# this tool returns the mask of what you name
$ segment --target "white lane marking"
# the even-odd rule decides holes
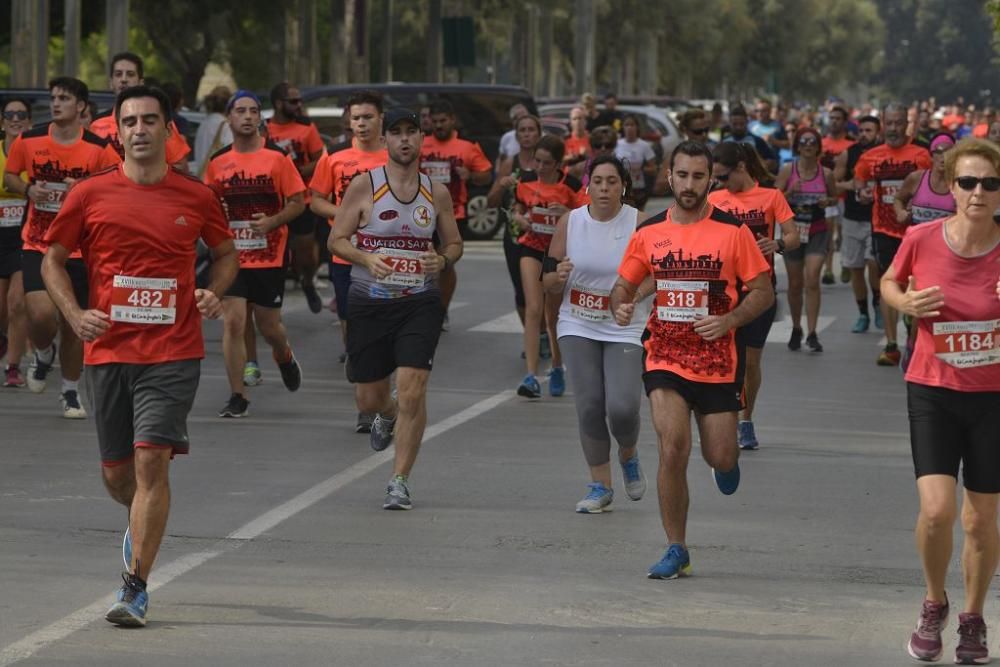
[[[234,548],[227,540],[249,541],[254,539],[393,459],[393,447],[381,452],[375,453],[310,488],[291,499],[254,519],[231,533],[213,550],[193,553],[181,557],[157,569],[154,577],[156,583],[150,584],[149,591],[153,592],[197,567]],[[4,667],[28,658],[47,646],[57,642],[97,621],[114,601],[114,595],[108,595],[6,646],[0,653],[0,667]],[[506,390],[482,400],[463,410],[427,428],[424,437],[424,443],[489,411],[511,399],[516,393],[511,390]]]
[[[519,334],[523,333],[523,326],[518,315],[517,311],[512,311],[506,314],[489,321],[484,322],[469,329],[470,332],[503,333]]]
[[[769,333],[767,340],[768,343],[787,343],[792,333],[792,321],[789,316],[784,319],[774,323]],[[818,317],[816,330],[818,334],[830,326],[838,318],[831,316],[821,316]]]

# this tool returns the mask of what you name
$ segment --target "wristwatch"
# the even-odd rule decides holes
[[[785,250],[786,245],[783,239],[780,238],[776,240],[777,246],[777,254],[783,254]]]

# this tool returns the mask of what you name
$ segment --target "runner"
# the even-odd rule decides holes
[[[830,232],[825,219],[826,209],[837,202],[833,173],[818,162],[822,149],[822,139],[814,128],[802,128],[794,137],[793,152],[797,157],[796,161],[785,165],[777,176],[775,187],[783,192],[794,212],[799,235],[800,247],[783,253],[788,277],[788,301],[793,327],[788,346],[791,350],[801,349],[802,333],[801,320],[804,290],[808,333],[805,345],[813,352],[820,353],[823,349],[816,332],[821,302],[820,275],[830,242]]]
[[[843,106],[833,106],[828,113],[829,121],[827,135],[822,139],[823,151],[820,161],[824,168],[834,171],[836,166],[836,158],[856,142],[847,135],[849,114]],[[832,243],[828,246],[822,279],[823,284],[834,284],[833,261],[834,250],[842,252],[843,236],[840,220],[843,215],[844,203],[843,194],[838,191],[838,202],[826,208],[827,223],[832,233]],[[842,283],[848,283],[851,278],[850,270],[842,263],[840,278]]]
[[[477,186],[486,186],[492,181],[492,165],[478,144],[459,138],[456,129],[456,118],[452,104],[442,99],[431,103],[431,116],[434,128],[433,135],[424,139],[421,151],[421,171],[435,181],[448,187],[453,204],[455,218],[460,230],[466,226],[466,206],[469,197],[467,183]],[[445,310],[443,326],[446,332],[449,326],[448,310],[457,285],[457,274],[453,265],[448,265],[439,278],[439,286]]]
[[[708,201],[711,205],[734,216],[750,229],[760,250],[768,262],[772,291],[775,291],[776,279],[774,269],[775,253],[781,254],[799,247],[799,234],[794,221],[794,215],[782,193],[777,189],[760,186],[760,182],[772,179],[756,152],[749,144],[728,142],[717,145],[714,150],[713,178],[726,187],[709,193]],[[738,444],[741,449],[754,450],[759,447],[753,424],[753,412],[762,381],[762,354],[777,311],[777,300],[769,308],[751,322],[736,330],[736,344],[744,348],[745,372],[737,374],[737,380],[743,377],[743,408],[739,414],[738,431]],[[780,238],[775,239],[776,226],[780,228]]]
[[[315,126],[304,114],[303,99],[298,88],[287,82],[282,82],[272,88],[270,98],[273,108],[273,115],[267,122],[267,138],[287,153],[299,171],[301,178],[305,183],[309,182],[324,148],[322,140]],[[292,267],[299,278],[301,287],[310,311],[315,314],[321,312],[323,303],[315,285],[315,278],[320,258],[317,236],[318,218],[309,210],[305,210],[288,224],[290,236],[289,243],[292,255]],[[308,192],[304,203],[308,206],[310,202]]]
[[[1000,465],[996,445],[1000,422],[1000,285],[997,268],[1000,263],[1000,230],[991,217],[1000,204],[1000,150],[983,140],[968,139],[959,143],[945,158],[945,178],[957,203],[955,215],[909,229],[882,281],[882,292],[889,306],[916,319],[917,345],[906,375],[912,451],[920,506],[916,536],[927,588],[917,627],[908,644],[908,653],[917,660],[936,661],[943,655],[941,633],[947,623],[950,606],[945,584],[952,553],[952,532],[957,515],[956,490],[959,467],[963,476],[962,524],[964,531],[962,561],[965,585],[964,610],[959,616],[956,664],[984,664],[990,661],[982,609],[1000,557],[997,514],[1000,485]]]
[[[765,141],[776,152],[781,149],[790,147],[792,142],[785,130],[781,121],[772,117],[772,104],[766,100],[762,100],[756,104],[756,119],[749,122],[748,127],[749,132]]]
[[[525,308],[525,299],[520,270],[521,247],[517,240],[518,234],[514,224],[514,212],[515,192],[522,175],[535,172],[535,151],[541,136],[542,128],[540,120],[536,117],[531,115],[520,118],[516,127],[518,140],[521,151],[510,159],[502,161],[495,180],[487,197],[487,205],[492,208],[498,208],[508,223],[504,225],[503,246],[508,273],[514,290],[516,310],[523,327]],[[549,347],[546,333],[542,351]]]
[[[611,297],[611,309],[619,326],[631,324],[638,301],[650,294],[638,290],[650,275],[655,278],[656,302],[644,333],[644,382],[659,443],[660,460],[657,481],[661,516],[668,544],[665,556],[648,571],[649,578],[670,579],[691,574],[686,540],[688,499],[687,468],[692,446],[690,427],[692,411],[697,419],[703,457],[711,467],[719,490],[728,495],[736,492],[740,477],[736,436],[740,389],[737,382],[738,351],[732,331],[754,320],[772,305],[774,299],[766,262],[748,229],[732,216],[714,208],[706,201],[712,174],[712,154],[704,144],[683,141],[670,157],[670,186],[677,195],[676,205],[644,222],[630,240]],[[739,281],[748,287],[748,295],[737,305]]]
[[[244,381],[247,353],[246,336],[248,305],[252,306],[253,317],[261,333],[272,349],[272,355],[279,368],[284,385],[290,392],[298,391],[302,378],[301,369],[291,349],[281,315],[284,294],[286,245],[288,237],[287,225],[302,214],[305,187],[291,159],[276,145],[267,143],[258,133],[260,118],[260,101],[253,93],[239,89],[226,105],[227,116],[234,142],[211,157],[203,179],[225,204],[229,228],[235,237],[235,246],[239,252],[240,271],[223,298],[223,350],[231,395],[218,416],[225,418],[247,417],[249,407]]]
[[[879,143],[880,121],[876,116],[864,116],[858,120],[858,141],[835,158],[834,177],[838,192],[843,195],[844,214],[841,221],[842,236],[841,253],[841,264],[851,272],[850,282],[859,311],[859,316],[852,328],[852,333],[863,333],[868,331],[871,321],[867,295],[866,272],[872,295],[871,303],[873,308],[876,328],[881,329],[883,325],[881,312],[878,267],[873,254],[871,234],[872,203],[870,197],[865,201],[863,192],[857,190],[854,178],[854,169],[861,155]]]
[[[893,206],[895,196],[906,177],[915,170],[932,167],[932,160],[927,150],[909,142],[906,134],[907,108],[898,103],[890,103],[883,110],[884,143],[865,152],[859,159],[854,170],[856,188],[871,192],[873,199],[873,250],[881,277],[889,269],[907,227],[898,223]],[[898,314],[883,300],[881,307],[885,328],[886,346],[877,359],[877,366],[898,366],[901,356],[897,341]]]
[[[709,140],[710,124],[710,120],[709,115],[702,109],[696,108],[685,111],[681,116],[679,122],[679,128],[683,134],[686,140],[709,144],[710,146],[714,146],[714,141]]]
[[[4,178],[6,191],[30,201],[23,230],[22,273],[29,339],[36,352],[28,370],[27,385],[34,394],[44,392],[48,375],[54,363],[57,351],[56,336],[60,336],[58,351],[63,381],[60,396],[64,418],[83,419],[87,413],[79,402],[78,387],[83,361],[82,344],[65,318],[61,318],[42,280],[41,265],[45,249],[44,234],[60,209],[66,192],[77,180],[119,162],[118,154],[104,140],[83,129],[80,123],[80,115],[88,102],[89,90],[81,80],[60,76],[50,82],[52,121],[45,125],[24,131],[14,141],[7,156]],[[76,252],[71,256],[67,265],[80,306],[86,307],[88,299],[86,271],[80,253]],[[25,172],[30,182],[22,180]]]
[[[516,127],[517,123],[520,118],[529,114],[530,112],[524,104],[519,103],[512,105],[509,111],[509,117],[513,127],[502,135],[499,144],[499,154],[497,160],[498,167],[501,161],[512,157],[517,154],[520,150],[516,135]],[[431,119],[430,131],[433,132],[433,119]]]
[[[590,162],[603,155],[610,156],[614,155],[619,140],[619,136],[615,130],[609,126],[596,126],[590,133],[590,145],[591,149],[590,158],[585,164],[584,179],[581,181],[584,186],[588,185]]]
[[[23,277],[21,269],[21,249],[23,244],[21,232],[27,202],[23,195],[9,191],[0,184],[0,257],[0,357],[7,356],[3,387],[19,388],[26,384],[20,369],[20,363],[26,349],[27,331],[24,300]],[[0,153],[0,174],[5,170],[7,156],[15,139],[31,126],[31,106],[26,100],[14,98],[4,101],[0,123],[3,133],[2,153]]]
[[[775,173],[778,167],[777,152],[773,150],[768,142],[748,130],[749,123],[746,109],[741,105],[736,105],[730,109],[729,116],[730,120],[729,131],[723,137],[723,142],[733,141],[747,143],[754,147],[770,173]]]
[[[608,510],[614,496],[610,460],[612,434],[618,445],[618,455],[627,496],[634,501],[640,500],[645,493],[646,481],[639,463],[637,447],[640,425],[643,317],[648,314],[648,305],[640,306],[641,315],[625,328],[615,325],[610,308],[609,295],[617,277],[617,269],[636,226],[648,216],[622,201],[629,198],[631,185],[629,171],[620,159],[604,155],[590,165],[591,205],[577,208],[560,218],[545,262],[544,287],[549,296],[561,299],[558,322],[559,346],[566,354],[573,384],[580,438],[591,476],[588,494],[575,505],[578,513],[600,513]]]
[[[422,138],[417,114],[398,107],[385,113],[384,130],[389,159],[386,166],[355,178],[344,195],[329,244],[331,252],[352,263],[348,352],[362,412],[377,412],[369,440],[376,451],[387,449],[397,434],[393,475],[389,482],[383,507],[392,510],[412,509],[408,482],[423,436],[426,420],[426,392],[444,314],[437,281],[442,270],[460,260],[463,246],[448,189],[419,172]],[[390,394],[390,377],[395,370],[398,402]],[[441,248],[435,253],[431,237],[438,232]],[[356,233],[358,248],[350,242]]]
[[[353,138],[353,146],[321,158],[310,183],[311,195],[311,209],[315,214],[328,220],[331,228],[335,225],[335,219],[347,188],[355,176],[386,165],[388,157],[381,131],[383,111],[383,99],[379,93],[372,91],[363,91],[350,96],[346,106]],[[341,356],[341,363],[346,360],[347,335],[349,311],[348,307],[352,268],[350,263],[334,255],[330,264],[330,277],[335,289],[336,306],[345,351]],[[359,408],[355,429],[355,433],[370,433],[374,414],[363,413]]]
[[[913,172],[906,177],[893,203],[896,220],[901,224],[915,225],[951,216],[955,213],[956,204],[945,176],[945,168],[946,155],[955,145],[954,139],[946,133],[938,133],[929,143],[933,166],[929,169],[920,169]]]
[[[532,399],[541,398],[541,387],[537,378],[540,354],[539,335],[544,325],[551,346],[552,364],[548,374],[550,396],[561,397],[565,390],[565,380],[561,354],[556,336],[556,326],[561,299],[546,298],[540,280],[543,261],[556,228],[557,220],[572,209],[585,205],[590,201],[578,180],[561,172],[560,167],[564,153],[564,143],[557,137],[546,135],[540,139],[535,152],[536,171],[522,174],[515,191],[514,224],[519,232],[521,282],[525,295],[524,346],[526,365],[528,373],[517,389],[518,395]]]
[[[123,52],[111,56],[109,72],[109,89],[117,95],[128,88],[144,84],[144,69],[142,57],[130,52]],[[183,135],[172,119],[169,123],[170,133],[167,140],[167,161],[175,168],[183,172],[188,172],[188,156],[191,151]],[[89,130],[98,136],[107,139],[120,157],[124,159],[124,149],[118,134],[118,125],[113,115],[113,108],[93,118]]]
[[[657,174],[656,156],[649,143],[639,137],[639,118],[633,114],[625,114],[623,121],[623,138],[616,143],[615,156],[629,168],[632,185],[631,193],[633,206],[640,211],[644,210],[650,195],[650,191],[647,187],[647,182],[651,185]]]
[[[146,588],[165,529],[170,503],[169,468],[172,456],[189,452],[186,419],[195,398],[204,351],[201,317],[217,318],[221,312],[220,296],[238,271],[238,260],[219,201],[208,187],[169,168],[165,156],[169,132],[169,102],[159,89],[136,85],[119,94],[114,108],[126,154],[124,166],[109,169],[81,182],[69,192],[62,209],[46,233],[47,250],[43,266],[45,282],[64,317],[86,344],[86,357],[105,486],[113,499],[130,510],[123,550],[127,566],[123,584],[105,619],[121,626],[143,626],[146,622],[148,599]],[[79,248],[85,256],[92,308],[80,303],[67,266],[71,254]],[[194,270],[198,238],[212,248],[213,261],[209,289],[196,289]]]
[[[583,107],[577,106],[570,109],[569,124],[570,130],[565,142],[565,153],[563,165],[569,174],[580,180],[592,152],[590,141],[590,135],[586,128],[587,115]]]

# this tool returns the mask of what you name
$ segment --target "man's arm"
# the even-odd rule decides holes
[[[50,244],[44,256],[41,271],[44,283],[51,298],[79,339],[91,342],[109,329],[111,324],[108,314],[96,309],[85,310],[80,308],[77,302],[69,275],[64,265],[71,252],[59,243],[55,242]]]
[[[707,341],[713,341],[723,337],[730,331],[738,328],[750,322],[770,307],[775,299],[775,294],[771,284],[768,271],[764,271],[746,284],[748,291],[742,302],[734,309],[725,315],[710,315],[697,320],[694,324],[694,331]]]
[[[492,170],[488,170],[484,171],[477,171],[469,172],[469,183],[470,183],[476,186],[484,186],[490,184],[492,177]]]
[[[222,313],[222,300],[225,293],[235,279],[239,269],[239,254],[235,247],[234,241],[230,239],[222,242],[211,249],[212,259],[212,264],[210,268],[209,283],[207,289],[195,289],[194,293],[196,306],[203,316],[216,320]]]
[[[345,192],[328,241],[328,248],[331,253],[352,264],[363,266],[376,278],[382,278],[392,273],[392,268],[382,260],[378,254],[358,250],[351,242],[351,238],[358,230],[362,219],[370,213],[372,204],[370,182],[370,177],[366,174],[361,174],[353,179]]]
[[[569,215],[565,214],[559,218],[555,231],[548,250],[548,257],[558,262],[556,269],[546,271],[543,266],[542,282],[544,291],[554,296],[562,294],[569,276],[573,268],[571,258],[566,256],[567,247],[568,221]]]
[[[333,219],[337,217],[339,207],[326,197],[332,197],[334,193],[324,194],[319,192],[314,189],[311,189],[312,196],[309,207],[312,212],[318,216],[327,219]]]
[[[266,234],[282,226],[287,224],[298,217],[305,210],[304,197],[304,192],[299,192],[287,198],[284,206],[279,212],[272,216],[267,216],[261,213],[254,214],[254,220],[251,221],[251,225],[255,232],[262,235]]]
[[[856,189],[853,179],[847,179],[847,161],[848,157],[846,149],[835,157],[833,174],[837,192],[842,193],[852,192]]]
[[[923,174],[923,170],[918,170],[907,175],[895,196],[893,203],[894,212],[898,223],[903,224],[909,220],[911,215],[910,207],[910,203],[918,188]]]
[[[438,249],[425,254],[423,258],[424,270],[429,273],[436,274],[453,266],[463,255],[464,247],[460,232],[454,216],[453,205],[448,189],[445,185],[435,182],[433,186],[434,205],[437,212],[436,228],[440,241]]]

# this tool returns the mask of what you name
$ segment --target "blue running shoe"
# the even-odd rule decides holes
[[[880,308],[875,308],[874,315],[874,324],[877,329],[884,329],[883,317]]]
[[[679,544],[671,544],[662,559],[650,568],[647,576],[651,579],[675,579],[684,576],[691,576],[691,568],[689,554],[686,548]]]
[[[541,388],[539,382],[534,376],[529,374],[524,379],[517,389],[517,395],[532,399],[540,398],[541,394]]]
[[[861,314],[856,321],[851,330],[852,333],[864,333],[868,331],[870,326],[870,317],[865,314]]]
[[[731,495],[735,493],[739,486],[740,480],[740,470],[738,462],[731,471],[723,472],[713,469],[713,477],[720,492],[725,495]]]
[[[130,530],[130,525],[126,530],[123,541],[122,554],[126,571],[131,572],[132,566],[132,558],[133,554],[132,549],[132,544]]]
[[[578,513],[601,513],[605,511],[610,511],[609,506],[613,499],[613,490],[607,488],[600,482],[594,482],[588,485],[590,489],[589,493],[581,500],[576,504],[575,511]]]
[[[627,496],[634,501],[640,500],[644,495],[646,488],[646,479],[639,462],[638,454],[621,463],[626,492]]]
[[[562,367],[552,367],[548,373],[549,387],[550,395],[554,397],[561,397],[565,392],[566,385],[565,382],[565,369]]]
[[[755,435],[754,427],[752,421],[741,420],[738,424],[738,444],[741,450],[754,450],[758,449],[759,445],[758,441]]]
[[[124,583],[118,592],[116,601],[106,614],[106,620],[116,625],[130,627],[141,627],[146,625],[146,616],[148,604],[148,593],[135,580],[134,575],[123,574]]]

